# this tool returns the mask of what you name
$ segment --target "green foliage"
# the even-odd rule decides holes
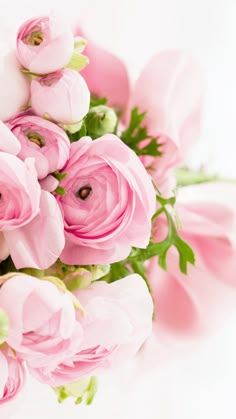
[[[70,383],[69,383],[64,386],[60,386],[53,389],[58,397],[58,402],[61,403],[69,397],[75,398],[75,404],[79,404],[85,402],[88,406],[92,403],[94,398],[97,391],[97,381],[96,377],[92,376],[92,377],[83,379]]]
[[[166,207],[166,205],[170,205],[173,207],[175,203],[175,196],[167,199],[157,196],[157,200],[161,205],[160,209],[155,213],[153,218],[158,217],[161,213],[165,214],[168,224],[168,232],[166,238],[160,242],[155,243],[151,240],[147,248],[143,249],[134,248],[128,258],[128,259],[132,265],[135,262],[143,263],[147,260],[155,256],[158,256],[158,262],[161,267],[165,270],[167,270],[167,264],[166,257],[169,250],[173,245],[176,248],[179,254],[179,266],[182,273],[187,274],[187,267],[188,263],[194,265],[195,259],[193,251],[189,245],[180,237],[176,226],[174,221],[170,213]]]
[[[138,107],[132,108],[131,115],[129,125],[127,129],[121,134],[121,138],[123,142],[127,145],[138,155],[162,156],[162,154],[159,149],[162,144],[158,143],[158,137],[153,137],[147,134],[147,130],[142,124],[147,112],[139,113]],[[139,145],[144,140],[150,140],[142,149]]]

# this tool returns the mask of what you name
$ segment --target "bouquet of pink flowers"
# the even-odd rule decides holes
[[[191,173],[181,167],[189,149],[199,136],[204,83],[200,69],[191,57],[174,50],[159,53],[147,65],[131,90],[128,73],[122,61],[87,39],[80,26],[74,31],[59,17],[52,15],[33,18],[22,24],[18,31],[15,50],[4,52],[0,69],[1,104],[0,111],[0,414],[5,419],[11,415],[21,398],[28,373],[54,389],[60,402],[72,395],[77,402],[91,403],[96,390],[96,375],[128,360],[135,355],[153,330],[160,339],[201,335],[219,323],[232,305],[231,291],[235,283],[236,256],[234,200],[236,189],[233,184],[206,178],[203,173]]]

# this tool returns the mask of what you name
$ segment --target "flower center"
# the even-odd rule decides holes
[[[76,196],[81,199],[84,200],[86,200],[92,193],[92,189],[90,185],[86,185],[82,187],[77,191]]]
[[[43,33],[41,31],[37,30],[30,33],[30,34],[26,36],[25,40],[27,44],[34,46],[40,46],[43,41]]]
[[[34,132],[29,132],[27,135],[27,137],[29,140],[30,141],[39,146],[39,147],[43,147],[45,145],[45,141],[44,141],[43,137],[41,137],[38,133]]]

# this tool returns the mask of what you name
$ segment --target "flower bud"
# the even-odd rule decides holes
[[[73,52],[74,46],[74,42],[73,33],[70,27],[61,18],[51,15],[50,16],[36,17],[25,22],[19,29],[17,37],[16,50],[18,58],[22,65],[33,73],[42,74],[47,74],[59,70],[67,65]]]
[[[38,115],[65,125],[71,125],[76,124],[83,119],[89,110],[90,98],[90,93],[86,83],[82,76],[76,71],[69,69],[64,69],[43,77],[33,79],[31,85],[31,99],[32,107],[36,114]]]
[[[89,112],[87,116],[86,123],[88,134],[91,138],[97,138],[108,133],[114,133],[117,123],[117,115],[113,109],[103,105],[97,105],[99,106],[92,107]]]

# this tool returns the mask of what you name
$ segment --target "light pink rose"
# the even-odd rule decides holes
[[[65,196],[56,196],[64,218],[66,244],[60,257],[64,263],[73,264],[103,264],[115,262],[126,258],[131,250],[132,246],[144,248],[148,245],[151,231],[151,218],[155,210],[156,200],[156,195],[150,179],[142,164],[136,154],[117,137],[111,133],[92,141],[89,137],[85,137],[72,144],[70,158],[63,170],[68,174],[60,184],[66,191]]]
[[[29,158],[23,162],[17,157],[8,153],[0,152],[0,239],[1,243],[0,252],[0,260],[4,259],[10,254],[16,267],[19,269],[25,267],[33,267],[41,269],[47,268],[56,261],[64,245],[64,237],[62,219],[58,205],[54,197],[49,193],[45,191],[41,191],[34,165],[33,159]]]
[[[20,141],[21,147],[18,157],[23,160],[28,157],[34,157],[35,161],[35,166],[38,174],[38,178],[41,179],[45,178],[48,174],[61,169],[65,164],[69,156],[70,146],[70,141],[64,130],[53,123],[37,116],[22,114],[9,121],[8,125],[13,133],[18,139]]]
[[[65,69],[48,75],[48,76],[33,79],[31,83],[31,99],[32,107],[36,114],[40,116],[46,116],[55,121],[68,125],[77,123],[82,120],[89,110],[90,100],[90,93],[86,83],[82,76],[76,71],[69,69]]]
[[[0,43],[0,89],[1,95],[0,116],[0,120],[6,121],[21,111],[23,107],[27,106],[30,98],[30,80],[21,72],[20,65],[15,55],[15,51],[9,50],[5,44]]]
[[[57,16],[51,15],[50,16],[36,17],[29,20],[22,24],[17,34],[16,51],[19,60],[24,67],[34,73],[41,74],[47,74],[59,70],[68,64],[73,52],[74,44],[74,40],[72,31],[68,24],[61,18]]]
[[[213,183],[185,187],[179,190],[178,199],[176,207],[182,226],[180,233],[181,237],[188,242],[194,251],[197,265],[188,267],[188,276],[181,274],[178,264],[178,256],[174,250],[170,250],[167,258],[168,272],[163,271],[158,265],[156,258],[150,261],[147,272],[155,304],[155,311],[154,328],[159,340],[181,341],[180,337],[184,338],[200,336],[217,330],[231,314],[235,306],[236,296],[236,280],[235,274],[236,270],[236,188],[234,184]],[[160,240],[160,219],[153,232],[154,236]]]
[[[0,305],[8,315],[10,324],[9,333],[6,340],[9,345],[16,351],[19,358],[24,359],[30,368],[43,368],[49,372],[55,369],[58,364],[65,358],[70,356],[77,352],[83,336],[83,331],[80,323],[76,321],[76,314],[72,299],[68,293],[58,288],[53,283],[26,275],[16,273],[1,286],[0,293]]]
[[[134,274],[108,285],[106,282],[96,282],[87,288],[79,290],[75,294],[81,302],[85,310],[85,315],[82,317],[77,316],[78,320],[84,331],[84,337],[78,352],[72,356],[64,359],[62,363],[49,375],[43,368],[30,371],[40,380],[54,386],[62,385],[68,382],[74,381],[91,374],[95,374],[104,369],[118,366],[123,362],[129,360],[138,350],[143,343],[151,333],[152,325],[153,304],[151,297],[144,281],[139,275]]]
[[[1,419],[9,419],[16,411],[23,398],[26,381],[26,371],[24,363],[15,356],[10,348],[0,352],[0,372],[1,370],[0,379],[0,415]]]

